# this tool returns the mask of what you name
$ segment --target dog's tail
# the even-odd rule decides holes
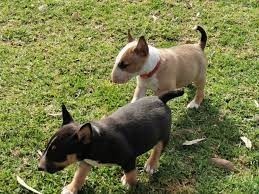
[[[184,94],[184,90],[182,89],[180,90],[178,90],[170,91],[166,93],[159,96],[159,98],[162,102],[166,104],[168,101],[172,99],[183,95]]]
[[[207,35],[204,29],[200,26],[196,26],[192,29],[199,31],[201,34],[201,38],[199,44],[202,50],[204,50],[204,49],[206,45],[207,39]]]

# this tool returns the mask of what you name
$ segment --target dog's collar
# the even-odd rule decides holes
[[[143,74],[142,74],[139,76],[143,79],[147,79],[151,77],[155,74],[159,67],[161,62],[160,58],[158,62],[156,65],[153,70],[147,73]]]

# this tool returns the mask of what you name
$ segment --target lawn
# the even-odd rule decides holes
[[[195,90],[191,87],[186,88],[184,96],[169,103],[173,114],[172,132],[169,144],[161,158],[159,172],[150,178],[142,169],[148,155],[146,154],[138,158],[139,184],[134,190],[128,190],[120,184],[121,170],[118,166],[110,167],[94,168],[85,185],[82,193],[232,193],[259,193],[259,110],[255,102],[259,102],[259,35],[259,4],[257,0],[207,1],[157,1],[81,1],[73,0],[69,1],[53,0],[40,1],[26,0],[0,0],[0,153],[0,193],[9,194],[29,193],[16,182],[17,174],[30,185],[45,194],[59,193],[63,187],[72,179],[76,165],[69,167],[65,170],[53,175],[37,171],[38,154],[36,150],[43,150],[48,140],[61,124],[61,118],[56,114],[61,112],[61,104],[65,103],[75,119],[81,123],[97,119],[112,112],[130,101],[135,87],[135,79],[124,85],[115,85],[110,82],[110,73],[117,54],[127,41],[127,30],[132,28],[132,34],[136,37],[144,35],[150,44],[160,47],[167,47],[190,42],[197,42],[200,35],[191,29],[198,24],[202,25],[208,33],[208,43],[205,51],[209,61],[207,74],[206,99],[199,110],[187,110],[186,105],[192,98]],[[216,167],[209,162],[211,157],[219,157],[232,161],[237,170],[232,173]],[[184,141],[202,137],[207,139],[202,143],[188,147],[181,146]],[[246,135],[252,142],[253,148],[248,150],[239,138]]]

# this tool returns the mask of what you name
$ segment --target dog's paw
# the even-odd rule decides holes
[[[122,185],[128,188],[130,187],[130,184],[126,181],[126,177],[124,174],[121,178],[121,181]]]
[[[128,189],[136,185],[137,183],[137,179],[135,178],[129,178],[128,181],[126,175],[123,175],[121,178],[121,182],[123,186],[124,186]]]
[[[156,164],[152,165],[151,164],[147,162],[144,167],[145,171],[151,175],[158,171],[158,167],[159,165],[158,164],[154,165]]]
[[[77,192],[73,192],[69,190],[67,186],[63,188],[61,194],[77,194]]]
[[[199,104],[196,103],[195,100],[192,100],[187,106],[188,110],[190,108],[194,108],[198,109],[199,108]]]

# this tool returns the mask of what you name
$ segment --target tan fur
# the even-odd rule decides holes
[[[74,193],[76,193],[81,189],[84,184],[86,176],[87,176],[91,169],[91,166],[84,162],[80,162],[79,166],[77,170],[74,175],[72,182],[68,185],[66,187],[68,190]]]
[[[167,49],[160,49],[161,67],[157,74],[157,78],[159,81],[159,89],[158,94],[166,90],[174,89],[183,87],[193,82],[195,83],[202,84],[199,82],[205,82],[206,65],[207,63],[205,56],[203,52],[198,44],[187,44],[189,45],[184,45]]]
[[[183,87],[189,84],[194,83],[197,88],[196,95],[194,99],[196,104],[200,105],[204,97],[204,90],[206,79],[206,71],[207,61],[205,56],[202,50],[198,44],[187,44],[189,45],[184,45],[166,49],[159,49],[160,55],[161,64],[155,76],[158,81],[158,88],[154,91],[156,95],[160,95],[168,91]],[[137,86],[133,97],[133,99],[136,95],[138,100],[141,92],[143,93],[139,86]]]
[[[198,108],[204,97],[204,91],[206,79],[206,72],[207,60],[203,50],[206,44],[206,37],[202,38],[205,42],[200,42],[197,44],[188,44],[177,46],[170,48],[165,48],[157,49],[149,45],[149,55],[144,57],[140,54],[136,54],[136,48],[139,44],[139,52],[145,52],[147,48],[147,44],[145,43],[145,39],[141,37],[138,42],[134,42],[130,43],[123,48],[117,57],[112,73],[112,80],[116,83],[125,83],[134,76],[143,74],[143,71],[147,69],[151,72],[156,64],[161,63],[157,71],[152,77],[145,79],[138,76],[137,80],[137,84],[132,101],[133,102],[140,98],[145,96],[147,88],[152,89],[156,95],[160,95],[166,92],[187,86],[188,85],[194,83],[197,89],[194,99],[188,104],[187,108]],[[121,71],[117,66],[121,61],[130,65]]]
[[[155,145],[152,151],[150,156],[147,161],[145,165],[146,171],[148,166],[149,169],[147,170],[150,171],[152,170],[153,172],[158,169],[159,165],[159,161],[163,148],[163,144],[161,141]]]
[[[71,155],[67,155],[67,160],[62,162],[53,162],[53,164],[57,167],[65,167],[75,162],[77,162],[77,159],[76,154],[69,154]]]
[[[142,66],[145,62],[147,57],[145,56],[140,56],[136,54],[134,50],[135,48],[133,47],[131,48],[126,51],[122,57],[122,58],[124,62],[125,63],[129,65],[123,70],[129,73],[133,73],[137,72],[141,70]]]
[[[126,185],[132,186],[136,184],[137,182],[137,173],[136,169],[133,170],[127,173],[125,173],[121,179],[123,183],[124,184],[128,184]]]
[[[90,126],[83,126],[83,128],[82,126],[78,132],[77,132],[79,139],[83,141],[83,142],[87,144],[88,143],[90,142],[91,131],[89,127]]]

